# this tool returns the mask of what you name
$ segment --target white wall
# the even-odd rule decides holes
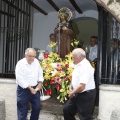
[[[53,33],[54,31],[54,29],[58,21],[57,12],[52,12],[54,13],[51,13],[46,16],[39,13],[34,14],[33,25],[33,40],[32,47],[36,48],[45,49],[47,45],[48,43],[49,45],[49,34]]]
[[[58,16],[57,12],[52,12],[47,15],[44,15],[40,13],[34,13],[33,24],[33,36],[32,47],[34,48],[38,48],[44,50],[46,47],[48,43],[49,45],[49,35],[54,32],[54,28],[55,28],[58,21]],[[91,17],[97,19],[98,19],[98,12],[91,10],[85,12],[82,14],[78,14],[76,11],[75,15],[76,14],[75,18],[82,17]]]

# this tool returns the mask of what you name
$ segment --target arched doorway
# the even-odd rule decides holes
[[[98,20],[94,18],[88,17],[79,17],[81,18],[77,18],[72,21],[73,30],[74,32],[74,38],[78,40],[82,40],[84,42],[84,46],[91,44],[90,43],[90,37],[93,36],[98,36]]]

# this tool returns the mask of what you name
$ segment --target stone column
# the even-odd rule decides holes
[[[104,85],[100,85],[99,101],[99,112],[98,119],[103,120],[120,120],[120,85],[114,85],[102,84]]]

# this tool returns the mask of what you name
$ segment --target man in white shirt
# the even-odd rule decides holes
[[[39,116],[40,108],[40,92],[39,92],[42,88],[42,84],[44,80],[43,77],[43,71],[40,65],[38,60],[35,58],[36,54],[36,51],[32,48],[27,48],[25,52],[25,58],[24,58],[19,61],[18,62],[16,66],[15,72],[16,76],[16,83],[18,84],[17,91],[17,106],[18,120],[26,120],[28,108],[28,102],[30,102],[32,106],[32,110],[30,120],[38,120]]]
[[[77,112],[79,116],[80,120],[91,120],[91,116],[93,108],[94,108],[94,104],[96,93],[94,78],[94,69],[91,65],[89,61],[86,59],[86,55],[84,50],[80,48],[76,48],[78,49],[74,49],[72,53],[72,58],[74,62],[75,66],[72,75],[72,80],[70,85],[70,89],[69,98],[70,98],[64,107],[63,111],[64,113],[64,119],[67,120],[75,120],[75,118],[74,116],[76,113]]]
[[[95,84],[97,92],[96,96],[95,105],[99,106],[98,105],[99,97],[99,82],[97,80],[97,75],[96,77],[97,73],[97,59],[98,47],[97,43],[98,37],[96,36],[91,36],[90,41],[90,48],[89,59],[87,59],[91,62],[94,62],[95,67],[95,71],[94,75],[95,79]]]
[[[97,53],[98,49],[97,42],[97,37],[95,36],[91,36],[90,41],[90,45],[91,45],[90,49],[89,58],[90,62],[96,62],[97,60]]]

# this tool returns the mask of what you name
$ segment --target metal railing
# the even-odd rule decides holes
[[[98,39],[98,56],[97,73],[96,78],[98,81],[97,85],[100,86],[98,85],[102,83],[109,84],[120,84],[120,23],[116,22],[118,21],[114,19],[112,15],[101,8],[99,12],[99,27],[98,34],[99,32]]]
[[[17,61],[22,58],[25,50],[29,45],[30,39],[29,41],[29,36],[30,20],[31,6],[29,2],[29,0],[0,0],[0,40],[1,44],[0,48],[2,59],[2,71],[0,71],[0,74],[6,77],[11,74],[11,75],[15,73],[14,72],[15,66]]]

